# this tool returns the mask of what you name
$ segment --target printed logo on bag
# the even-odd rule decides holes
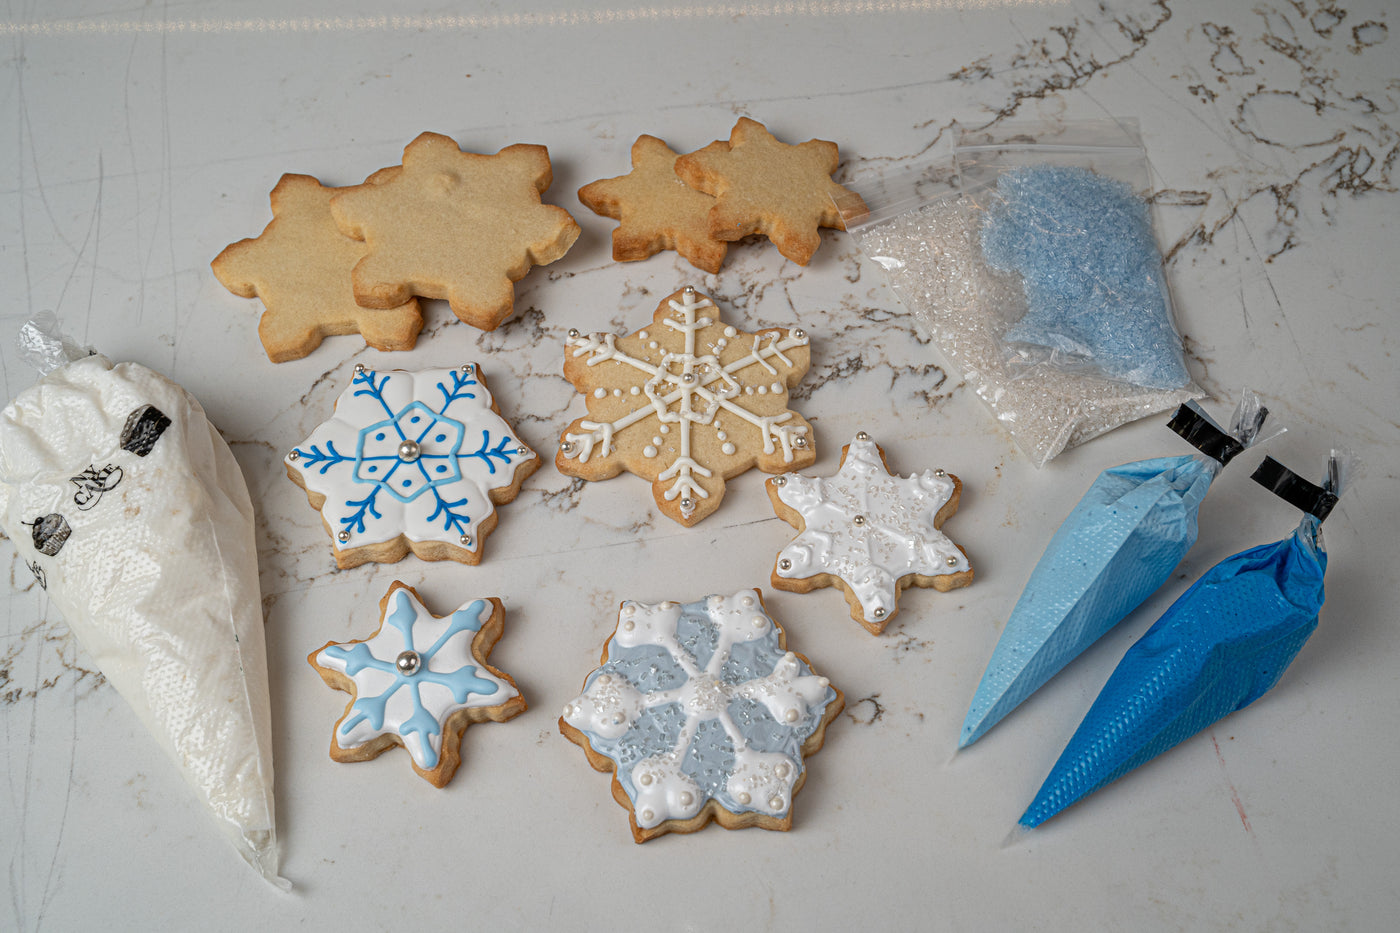
[[[33,543],[36,550],[48,556],[56,556],[69,538],[72,529],[66,519],[60,513],[51,513],[31,522],[22,522],[32,528]]]
[[[170,418],[154,406],[148,404],[139,407],[131,412],[122,431],[120,442],[121,447],[141,457],[147,456],[171,422]]]
[[[115,488],[123,479],[123,470],[118,466],[109,464],[100,469],[91,465],[77,475],[70,478],[70,482],[79,487],[74,495],[74,502],[81,511],[89,510],[99,502],[103,494]]]
[[[45,571],[36,560],[30,561],[27,565],[42,589],[47,589],[47,579]]]

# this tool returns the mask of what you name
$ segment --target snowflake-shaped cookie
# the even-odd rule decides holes
[[[959,478],[940,469],[904,477],[890,474],[881,449],[862,431],[844,450],[840,471],[830,478],[815,478],[791,473],[769,479],[767,487],[775,512],[802,532],[778,554],[770,581],[779,589],[804,593],[819,587],[839,586],[844,590],[854,619],[875,635],[881,633],[897,611],[898,593],[912,584],[944,591],[970,584],[974,573],[964,552],[938,529],[957,509],[961,488]]]
[[[694,832],[713,819],[730,830],[755,825],[780,831],[790,828],[792,799],[805,781],[804,757],[820,749],[826,728],[845,704],[841,692],[813,673],[805,657],[786,650],[784,631],[767,613],[757,590],[744,590],[729,597],[715,596],[685,605],[669,601],[654,605],[625,601],[615,631],[604,648],[601,665],[586,678],[584,692],[565,706],[559,725],[564,735],[584,748],[594,769],[613,772],[614,797],[630,811],[634,839],[639,843],[668,832]]]
[[[337,761],[369,761],[394,744],[407,748],[415,772],[440,788],[450,780],[460,763],[460,744],[463,732],[472,722],[508,720],[527,708],[512,678],[486,663],[503,630],[503,610],[499,599],[475,599],[444,618],[430,614],[413,588],[396,580],[380,603],[381,625],[372,637],[343,644],[330,642],[307,658],[328,685],[354,695],[333,732],[330,756]]]
[[[788,408],[788,391],[798,383],[810,364],[809,340],[803,330],[774,328],[750,334],[725,325],[713,301],[689,286],[661,301],[650,326],[629,336],[569,333],[564,374],[586,398],[589,415],[573,422],[563,433],[556,463],[561,472],[588,480],[604,480],[626,470],[650,481],[660,511],[689,527],[719,508],[726,481],[753,466],[770,473],[802,468],[816,459],[810,424]]]
[[[540,465],[535,453],[518,440],[500,415],[477,367],[471,363],[455,369],[376,372],[357,363],[351,385],[338,399],[333,416],[283,460],[290,478],[303,487],[331,535],[338,567],[349,568],[369,561],[394,562],[411,552],[427,560],[451,559],[470,564],[480,562],[482,543],[498,522],[494,505],[513,501],[523,481]]]

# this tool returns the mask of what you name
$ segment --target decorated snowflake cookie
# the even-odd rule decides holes
[[[536,454],[517,439],[501,416],[478,368],[473,363],[454,369],[376,372],[357,363],[350,387],[338,399],[333,416],[283,460],[290,478],[305,489],[332,538],[338,567],[349,568],[368,562],[395,562],[411,551],[422,559],[479,563],[485,538],[497,524],[495,505],[513,501],[522,483],[540,465]]]
[[[333,732],[330,756],[337,761],[368,761],[396,744],[407,748],[415,772],[438,787],[446,786],[460,764],[460,744],[464,731],[472,722],[507,720],[527,709],[513,679],[486,662],[503,631],[503,610],[499,599],[475,599],[446,617],[433,616],[424,606],[413,588],[396,580],[380,602],[381,626],[370,638],[342,644],[330,642],[307,658],[328,685],[354,695]]]
[[[555,463],[563,474],[601,481],[626,470],[650,481],[659,510],[689,527],[718,509],[727,480],[755,466],[768,473],[805,467],[816,459],[810,424],[788,408],[788,393],[803,377],[810,363],[809,341],[804,331],[773,328],[750,335],[725,324],[712,300],[689,286],[660,302],[650,326],[630,335],[569,333],[564,374],[586,398],[588,415],[573,422],[563,433]]]
[[[804,593],[819,587],[840,586],[845,592],[854,619],[875,635],[881,633],[897,611],[898,592],[913,585],[945,591],[970,584],[974,573],[964,552],[938,529],[958,508],[961,480],[941,469],[905,477],[890,474],[881,449],[862,431],[844,450],[840,471],[830,478],[814,478],[791,473],[769,479],[767,487],[775,512],[801,533],[778,554],[771,580],[778,589]]]
[[[613,772],[613,797],[630,811],[633,837],[639,843],[669,832],[694,832],[713,820],[730,829],[754,826],[785,831],[791,826],[793,797],[806,780],[804,757],[821,749],[826,727],[844,708],[843,694],[812,671],[806,658],[786,649],[784,630],[767,614],[758,591],[748,590],[683,605],[672,601],[651,605],[628,601],[622,604],[616,629],[604,648],[601,665],[586,678],[584,692],[565,706],[559,727],[565,736],[583,748],[595,770]]]

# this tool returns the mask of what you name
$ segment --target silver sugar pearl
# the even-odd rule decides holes
[[[570,328],[567,333],[568,337],[571,339],[577,339],[580,335],[580,331],[576,328]]]
[[[792,567],[792,562],[788,559],[783,559],[779,561],[779,569],[783,571],[789,571]]]
[[[405,650],[396,657],[395,666],[399,673],[407,676],[411,676],[418,672],[421,666],[422,661],[421,657],[416,651],[410,650]]]
[[[777,476],[772,479],[773,484],[778,487],[782,487],[785,486],[787,481],[785,476]]]
[[[696,377],[694,373],[686,372],[681,375],[681,380],[683,383],[690,384],[696,381]]]
[[[868,433],[864,431],[859,431],[856,436],[856,440],[864,442],[864,441],[868,441],[870,437]]]
[[[873,610],[872,616],[877,620],[882,619],[886,616],[886,611],[883,607],[878,607]]]
[[[794,447],[805,449],[809,444],[805,435],[799,435],[794,440]]]
[[[695,506],[695,503],[693,499],[689,497],[685,497],[680,500],[680,505],[682,510],[687,512],[693,510]]]
[[[341,530],[337,535],[338,540],[343,543],[349,541],[351,536],[349,530]]]
[[[460,371],[465,375],[470,376],[474,374],[475,369],[475,365],[468,363],[469,364],[464,364],[460,367]]]
[[[939,468],[934,471],[935,476],[941,477],[945,477],[947,474],[945,470]]]
[[[791,332],[791,336],[795,339],[802,340],[806,338],[805,331],[799,328],[794,328]]]
[[[459,537],[459,542],[462,547],[470,547],[472,544],[472,535],[464,534]]]
[[[294,461],[298,460],[300,456],[300,452],[295,449],[289,453],[288,458],[289,460]]]
[[[361,375],[366,372],[366,368],[363,363],[356,363],[354,367],[354,373],[357,375]]]
[[[852,519],[853,523],[858,526],[862,526],[866,524],[866,519],[864,515],[857,514]]]
[[[696,289],[692,286],[687,285],[684,290],[685,294],[692,296],[696,294]]]
[[[946,563],[950,566],[956,566],[960,560],[955,556],[950,556],[946,558]]]
[[[421,452],[420,445],[415,441],[411,439],[405,439],[398,445],[397,453],[400,460],[407,462],[413,462],[420,458]]]
[[[525,456],[529,454],[529,449],[523,445],[516,448],[516,456]]]
[[[569,441],[560,442],[560,449],[563,453],[567,454],[572,452],[574,448],[574,444]]]

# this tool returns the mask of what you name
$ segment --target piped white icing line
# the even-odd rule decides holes
[[[334,732],[336,743],[344,749],[357,748],[387,733],[398,736],[420,769],[433,770],[440,764],[444,722],[460,709],[500,706],[519,695],[515,687],[476,662],[471,646],[479,630],[492,615],[493,607],[487,600],[472,600],[447,617],[435,618],[407,587],[393,591],[378,632],[367,641],[328,645],[315,655],[316,665],[347,675],[354,683],[356,698]],[[406,652],[414,653],[418,668],[405,672],[396,662]]]
[[[325,497],[320,509],[337,550],[381,543],[403,536],[414,542],[443,542],[475,552],[481,545],[480,525],[496,511],[489,490],[512,487],[518,469],[536,456],[491,407],[492,397],[478,378],[475,365],[453,369],[377,372],[359,367],[336,403],[334,413],[284,459],[308,491]],[[401,453],[407,440],[417,446]]]
[[[696,428],[708,426],[722,434],[715,415],[724,410],[759,429],[765,455],[781,450],[785,463],[793,461],[795,441],[808,433],[806,425],[788,424],[794,415],[790,410],[769,416],[759,415],[744,404],[744,396],[754,394],[755,386],[745,384],[735,375],[757,364],[764,381],[756,387],[760,394],[785,394],[784,383],[772,379],[782,368],[791,375],[797,368],[784,351],[809,344],[802,332],[767,331],[754,335],[750,352],[724,366],[717,355],[728,344],[723,339],[704,352],[698,345],[697,334],[718,320],[700,313],[715,308],[712,301],[690,288],[668,303],[675,315],[661,321],[669,329],[684,335],[680,352],[662,348],[656,363],[629,354],[618,348],[613,334],[580,335],[568,338],[569,351],[575,358],[584,357],[589,368],[612,360],[631,368],[636,381],[628,390],[635,408],[613,421],[581,420],[581,432],[564,433],[563,456],[585,463],[593,456],[611,454],[615,434],[654,415],[664,434],[670,424],[679,427],[671,463],[659,471],[657,482],[670,485],[663,491],[664,500],[693,503],[681,511],[687,517],[694,512],[694,501],[710,495],[696,480],[713,472],[694,458],[691,439]],[[665,453],[655,443],[646,447],[643,455],[651,460]],[[728,326],[723,331],[731,340],[739,332]],[[734,446],[726,443],[724,453],[733,455]]]
[[[628,601],[622,605],[612,644],[622,648],[657,646],[665,651],[686,676],[683,683],[670,689],[641,692],[616,673],[595,672],[583,693],[564,706],[563,719],[574,728],[599,738],[618,739],[625,736],[646,709],[678,703],[685,719],[675,743],[666,748],[639,745],[637,751],[653,752],[635,761],[624,783],[631,797],[637,826],[648,830],[670,819],[689,819],[697,814],[711,795],[681,768],[701,723],[717,721],[733,746],[733,762],[723,788],[739,809],[780,816],[789,811],[794,786],[802,772],[802,761],[782,754],[750,748],[750,734],[731,717],[730,704],[741,697],[761,704],[784,728],[813,730],[834,697],[827,678],[814,675],[792,651],[779,656],[768,675],[732,683],[721,676],[735,646],[772,636],[775,627],[751,589],[727,597],[713,595],[703,602],[704,613],[715,626],[718,642],[703,669],[678,639],[677,630],[685,607],[694,612],[702,603],[686,607],[671,601],[651,605]],[[636,737],[641,744],[654,737],[648,733]]]
[[[894,613],[900,578],[910,575],[934,576],[968,571],[970,565],[961,550],[934,525],[936,514],[947,504],[955,488],[952,478],[929,471],[904,477],[888,473],[874,441],[855,439],[850,444],[839,472],[830,478],[815,478],[796,473],[784,474],[776,492],[780,500],[801,515],[806,528],[778,554],[775,572],[780,579],[802,579],[823,573],[839,577],[854,594],[867,621],[878,622]]]

